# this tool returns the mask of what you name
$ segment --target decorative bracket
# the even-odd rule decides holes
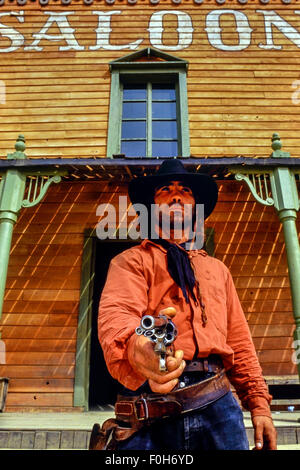
[[[296,202],[298,199],[295,178],[291,177],[299,172],[299,170],[288,170],[288,161],[291,153],[281,151],[282,144],[278,134],[274,133],[272,136],[272,149],[273,151],[269,158],[282,158],[287,160],[287,168],[262,168],[256,169],[250,168],[246,169],[242,167],[230,170],[235,174],[235,179],[239,181],[245,181],[256,201],[265,206],[273,206],[278,210],[282,210],[282,201],[285,201],[283,205],[286,204],[298,210]],[[282,181],[279,185],[275,182],[279,177],[279,172]],[[285,183],[283,183],[283,175],[285,175]],[[288,199],[287,195],[291,193]]]
[[[49,187],[52,183],[57,183],[61,182],[61,177],[68,173],[62,170],[53,169],[37,170],[39,169],[24,170],[21,165],[16,169],[22,180],[22,188],[17,199],[15,195],[17,182],[14,179],[14,175],[12,180],[9,185],[10,193],[7,199],[7,206],[5,207],[5,211],[10,211],[17,213],[22,208],[28,208],[37,205],[43,198],[46,194]],[[24,160],[27,158],[24,152],[25,148],[25,139],[23,135],[19,135],[15,145],[15,152],[7,155],[7,160]],[[11,206],[9,201],[13,199],[14,203],[14,207]],[[10,194],[14,191],[14,199]]]
[[[268,186],[268,182],[267,178],[268,174],[264,173],[249,173],[251,172],[245,174],[239,173],[236,174],[235,177],[236,180],[241,181],[241,180],[245,181],[249,188],[256,201],[264,205],[269,206],[274,206],[274,200],[269,195],[270,192]]]
[[[29,182],[26,198],[22,202],[21,206],[25,208],[32,207],[36,205],[42,200],[46,193],[49,187],[53,183],[59,183],[61,180],[61,176],[59,174],[50,177],[46,175],[37,175],[36,177],[28,176]]]

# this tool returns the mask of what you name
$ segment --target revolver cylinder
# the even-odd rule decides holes
[[[140,324],[136,329],[136,334],[141,335],[148,337],[151,341],[155,343],[154,350],[159,356],[159,371],[167,371],[166,362],[166,356],[171,353],[172,344],[176,338],[177,334],[177,329],[171,318],[166,315],[159,315],[156,317],[150,315],[146,315],[142,317]]]

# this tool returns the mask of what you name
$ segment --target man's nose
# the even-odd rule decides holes
[[[172,196],[172,201],[175,203],[181,202],[182,200],[182,196],[180,192],[176,189],[175,191],[174,189],[174,192]]]

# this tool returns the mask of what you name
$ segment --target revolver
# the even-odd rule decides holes
[[[136,335],[143,335],[149,338],[153,342],[155,343],[153,351],[159,355],[159,371],[167,371],[166,360],[166,355],[173,355],[174,349],[172,344],[177,336],[177,329],[171,318],[171,311],[169,315],[159,314],[158,316],[144,315],[141,320],[140,325],[135,329]],[[165,310],[172,311],[174,317],[174,308],[169,308]]]

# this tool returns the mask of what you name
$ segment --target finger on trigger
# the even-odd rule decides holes
[[[175,307],[168,307],[164,309],[159,312],[159,314],[164,315],[166,315],[172,318],[173,317],[175,316],[177,312]]]
[[[167,360],[167,367],[169,372],[176,370],[179,366],[179,364],[177,360],[173,357],[168,357]]]
[[[171,358],[171,360],[167,362],[167,364],[168,372],[172,372],[176,371],[180,374],[182,373],[186,365],[185,361],[183,360],[178,360],[178,358],[175,362],[174,358]]]
[[[184,352],[181,350],[176,350],[174,356],[176,359],[181,359],[179,360],[183,359]]]

